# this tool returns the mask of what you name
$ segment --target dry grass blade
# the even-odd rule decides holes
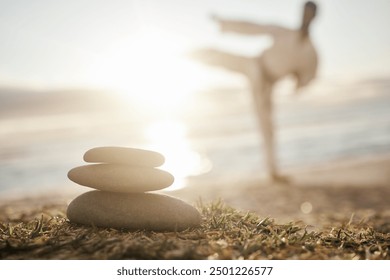
[[[291,222],[284,224],[278,224],[269,217],[261,217],[249,212],[243,213],[218,201],[208,204],[199,203],[198,208],[202,215],[203,221],[200,228],[190,229],[180,232],[163,232],[131,231],[88,227],[71,224],[64,215],[66,205],[50,205],[43,208],[22,212],[8,221],[5,213],[0,213],[0,259],[390,259],[390,232],[385,230],[389,219],[377,215],[370,220],[353,224],[353,216],[339,227],[333,227],[319,231],[308,231],[309,226],[299,222]],[[57,213],[58,215],[43,214],[41,213]]]

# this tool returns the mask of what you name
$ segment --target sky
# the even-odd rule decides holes
[[[0,85],[47,87],[114,87],[125,88],[134,83],[139,88],[153,80],[168,87],[177,83],[194,89],[196,85],[218,79],[218,75],[206,75],[203,67],[185,59],[185,54],[197,48],[212,46],[247,55],[257,55],[271,43],[268,37],[248,37],[233,35],[222,35],[209,17],[214,14],[223,17],[255,21],[262,23],[274,23],[293,28],[299,25],[303,1],[297,0],[131,0],[70,0],[66,1],[40,0],[0,0]],[[367,1],[359,0],[318,0],[318,16],[312,26],[312,36],[320,56],[319,78],[338,80],[353,80],[390,77],[390,33],[387,29],[390,24],[390,1],[384,0]]]

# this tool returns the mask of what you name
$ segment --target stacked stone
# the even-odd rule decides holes
[[[157,231],[180,231],[187,228],[199,226],[201,218],[199,213],[194,207],[174,197],[148,192],[165,189],[173,183],[174,177],[169,173],[157,168],[163,164],[165,160],[163,156],[157,152],[138,149],[118,147],[98,147],[87,151],[84,155],[84,160],[91,164],[77,167],[70,170],[67,178],[78,184],[96,189],[83,194],[75,198],[68,206],[67,215],[70,221],[75,223],[103,227],[120,228],[138,230],[143,229]]]

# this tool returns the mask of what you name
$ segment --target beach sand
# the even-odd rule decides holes
[[[369,218],[374,215],[386,216],[390,226],[390,155],[383,155],[374,157],[340,161],[316,166],[291,169],[284,171],[292,181],[288,184],[272,184],[264,178],[251,179],[239,178],[216,182],[204,182],[200,184],[193,183],[187,188],[173,192],[172,195],[194,202],[198,199],[207,202],[217,199],[221,199],[231,206],[244,211],[252,211],[262,216],[269,216],[282,223],[294,220],[301,220],[305,223],[320,227],[325,223],[335,220],[348,220],[352,217],[356,221]]]

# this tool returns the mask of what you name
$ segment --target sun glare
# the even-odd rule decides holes
[[[166,190],[174,190],[182,188],[186,186],[186,177],[199,175],[208,171],[211,169],[211,163],[206,159],[192,149],[186,135],[186,128],[183,123],[172,120],[166,120],[164,121],[159,121],[152,124],[145,130],[146,135],[150,143],[150,148],[159,151],[165,155],[166,161],[162,167],[162,169],[169,171],[175,176],[175,181],[173,185]]]
[[[161,30],[155,30],[151,29],[137,34],[132,34],[131,38],[123,39],[119,41],[97,59],[95,65],[91,65],[91,75],[92,83],[120,91],[127,98],[132,102],[136,102],[148,109],[153,110],[173,110],[179,107],[184,102],[188,101],[189,97],[204,86],[202,71],[200,66],[186,57],[186,49],[183,43],[180,43],[180,38],[171,38]]]

